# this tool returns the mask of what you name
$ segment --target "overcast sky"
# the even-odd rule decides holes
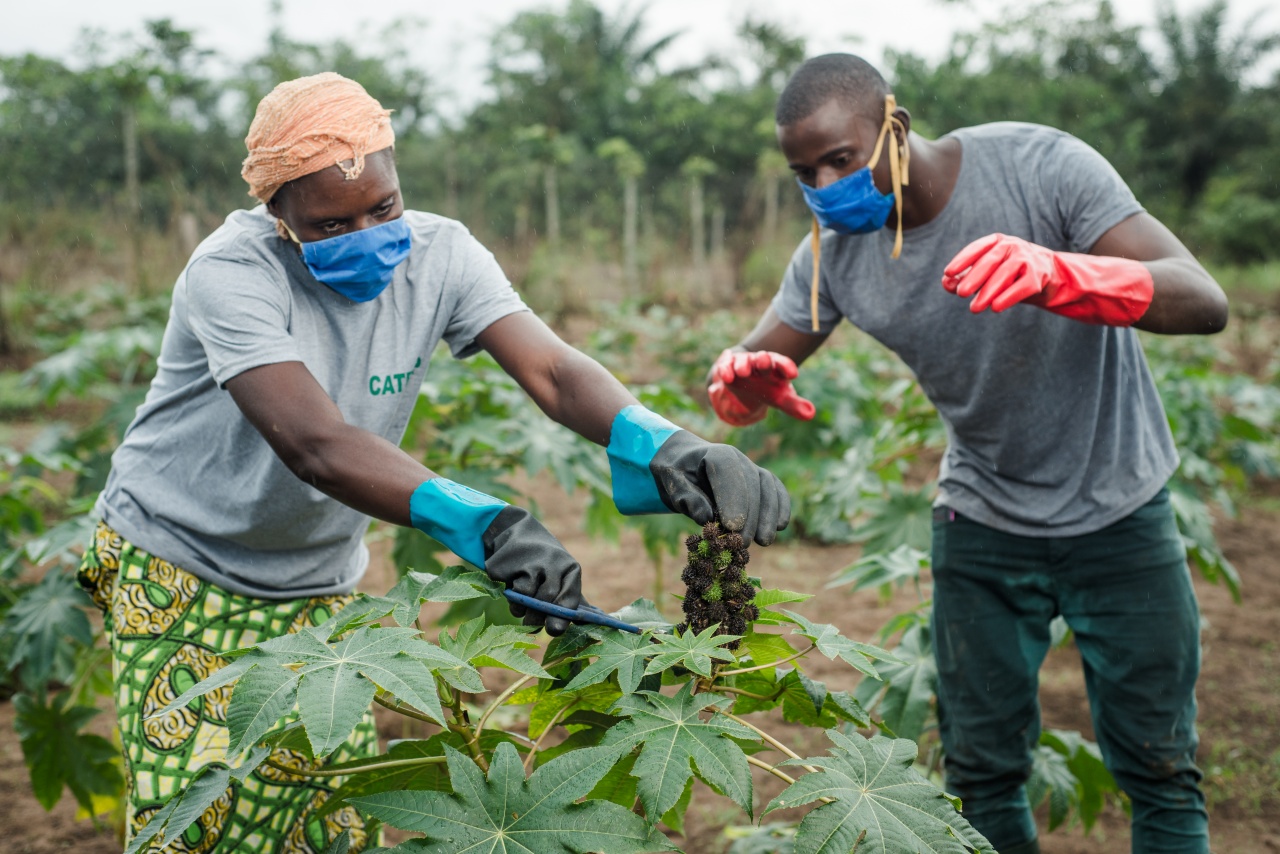
[[[1000,9],[1026,7],[1006,0],[740,0],[651,0],[646,4],[623,0],[596,0],[609,13],[646,7],[650,38],[678,31],[682,34],[666,57],[671,64],[700,59],[713,52],[725,53],[734,42],[734,31],[744,18],[771,20],[807,38],[811,55],[840,49],[859,53],[878,63],[887,45],[936,57],[944,52],[953,33],[999,17]],[[291,39],[312,42],[364,36],[376,47],[370,34],[397,20],[412,17],[427,22],[420,35],[420,61],[438,86],[453,96],[455,109],[481,97],[490,34],[522,9],[565,8],[567,0],[297,0],[284,0],[286,32]],[[136,32],[147,19],[170,17],[179,27],[195,30],[199,43],[233,59],[244,59],[263,51],[270,26],[268,0],[8,0],[0,0],[0,56],[30,51],[75,61],[74,49],[82,27],[98,28],[111,33]],[[1231,0],[1233,31],[1260,11],[1265,30],[1280,30],[1280,14],[1271,0]],[[1129,23],[1151,23],[1159,0],[1112,0],[1120,18]],[[1200,9],[1209,0],[1172,0],[1180,11]]]

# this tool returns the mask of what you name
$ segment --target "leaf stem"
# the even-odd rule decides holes
[[[458,732],[464,736],[467,749],[473,759],[481,769],[487,774],[489,770],[489,764],[478,744],[480,731],[478,727],[473,731],[470,726],[468,714],[463,706],[462,691],[455,691],[450,706],[455,723],[449,726],[451,730]]]
[[[543,677],[533,675],[526,675],[516,681],[493,700],[484,710],[476,725],[472,740],[477,743],[481,732],[488,720],[496,710],[500,706],[513,694],[528,683]],[[567,655],[556,659],[549,663],[542,665],[544,670],[556,666],[569,660],[572,656]]]
[[[766,742],[792,759],[803,761],[803,758],[765,731],[745,720],[727,711],[719,711],[718,713],[737,723],[754,731]],[[817,773],[817,769],[809,765],[802,765],[808,772]]]
[[[809,647],[790,656],[771,663],[758,665],[750,667],[718,672],[717,677],[732,676],[755,672],[776,667],[802,657],[813,651],[816,647],[816,643],[812,643]]]
[[[568,704],[557,712],[550,721],[540,736],[534,742],[530,750],[523,763],[526,774],[526,776],[545,738],[552,730],[563,718],[567,712],[581,702],[581,697]]]
[[[436,726],[440,726],[440,722],[433,719],[428,716],[397,701],[394,703],[386,699],[386,695],[379,694],[374,697],[376,703],[390,710],[410,718],[432,724]]]
[[[292,768],[267,758],[262,763],[281,772],[295,776],[323,778],[345,776],[364,771],[379,770],[435,764],[443,764],[448,760],[443,756],[428,756],[374,763],[353,768],[325,769],[302,769]]]
[[[790,784],[794,784],[797,780],[776,767],[753,756],[749,755],[745,758],[747,758],[748,763],[764,770],[784,781]]]
[[[779,685],[777,689],[771,695],[763,695],[728,686],[711,686],[709,690],[718,693],[724,693],[744,696],[753,699],[766,702],[775,700],[780,696],[783,691],[783,686]]]

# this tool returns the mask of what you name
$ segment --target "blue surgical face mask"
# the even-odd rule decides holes
[[[881,194],[875,186],[870,167],[864,167],[820,189],[798,182],[807,203],[820,225],[842,234],[863,234],[883,228],[894,205],[894,194]]]
[[[873,152],[866,166],[821,189],[810,187],[800,181],[800,187],[815,218],[811,236],[813,267],[811,285],[811,308],[812,328],[815,333],[820,332],[819,307],[821,241],[820,226],[844,234],[857,234],[873,232],[884,227],[890,210],[896,206],[898,216],[896,234],[891,258],[898,259],[902,248],[902,187],[908,184],[909,147],[906,142],[906,125],[895,116],[896,100],[891,93],[885,96],[884,117]],[[882,195],[874,185],[872,173],[888,140],[892,193]],[[904,142],[900,149],[896,145],[895,127],[903,133]]]
[[[304,262],[316,279],[354,302],[365,302],[376,298],[393,280],[395,268],[408,257],[411,246],[411,231],[402,216],[387,223],[319,241],[303,242],[285,225],[291,237],[301,246]]]

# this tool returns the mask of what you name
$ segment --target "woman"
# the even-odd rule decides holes
[[[261,102],[247,138],[243,175],[262,207],[236,212],[199,247],[176,284],[156,378],[114,458],[111,475],[95,510],[101,520],[81,578],[110,618],[118,714],[128,773],[128,833],[135,833],[199,766],[224,759],[227,688],[160,718],[151,717],[180,691],[226,662],[219,654],[324,620],[348,600],[369,559],[362,538],[371,517],[422,530],[518,592],[574,609],[582,603],[579,564],[529,512],[440,477],[397,448],[432,353],[442,339],[459,358],[485,349],[556,420],[608,449],[617,506],[625,513],[682,512],[701,523],[714,518],[765,545],[787,524],[790,503],[780,483],[733,448],[704,442],[646,410],[599,364],[568,346],[525,308],[490,254],[456,221],[403,208],[387,111],[353,81],[328,73],[283,83]],[[227,792],[178,843],[197,851],[320,851],[346,826],[362,848],[367,838],[352,810],[312,817],[332,789],[321,780],[295,781],[264,767]],[[373,751],[376,735],[368,719],[330,761],[344,761]],[[558,635],[568,624],[549,616],[546,631]],[[530,611],[525,622],[542,625],[544,617]]]

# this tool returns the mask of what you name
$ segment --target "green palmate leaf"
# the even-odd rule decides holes
[[[317,757],[323,757],[339,747],[362,718],[379,686],[417,707],[438,723],[445,721],[433,674],[419,656],[430,655],[451,666],[465,666],[458,659],[416,638],[414,629],[366,627],[331,647],[326,647],[327,655],[303,665],[297,697],[300,716]],[[410,646],[418,652],[413,658],[401,651]]]
[[[330,640],[334,640],[351,631],[375,623],[394,612],[397,603],[385,598],[361,595],[334,614],[327,620],[316,628],[316,636]]]
[[[289,750],[299,753],[309,761],[315,760],[311,750],[311,744],[304,727],[300,721],[295,720],[284,727],[270,732],[259,741],[260,745],[276,750]]]
[[[796,654],[797,650],[782,636],[770,633],[759,633],[750,629],[743,637],[739,650],[740,655],[747,655],[754,665],[766,665],[775,663]],[[774,671],[770,668],[760,672],[767,673],[771,678]]]
[[[605,712],[612,707],[620,695],[618,689],[611,684],[596,684],[573,690],[568,688],[547,690],[541,693],[530,711],[528,732],[530,738],[537,739],[556,721],[561,718],[566,710]]]
[[[417,739],[394,742],[384,755],[328,766],[328,770],[350,770],[342,785],[320,808],[318,815],[327,815],[346,806],[346,799],[390,791],[451,791],[447,766],[440,762],[414,761],[444,758],[446,746],[462,752],[466,746],[466,736],[448,730],[424,740]],[[479,748],[486,754],[492,753],[500,743],[509,743],[520,750],[520,746],[509,734],[494,730],[485,730],[480,734]],[[385,767],[390,763],[416,763]]]
[[[672,808],[662,815],[660,821],[669,828],[679,834],[684,835],[684,818],[692,799],[693,780],[692,776],[686,783],[683,793]]]
[[[796,670],[780,669],[776,680],[764,670],[733,677],[732,687],[757,696],[735,695],[734,713],[738,715],[770,710],[781,705],[785,721],[809,727],[831,728],[845,720],[861,727],[869,724],[868,716],[852,695],[845,691],[831,692],[824,683],[813,680]]]
[[[1207,580],[1213,583],[1224,582],[1237,603],[1241,601],[1240,586],[1241,582],[1238,572],[1222,552],[1212,530],[1213,521],[1208,506],[1196,497],[1189,488],[1176,486],[1170,490],[1170,499],[1189,559],[1196,565]]]
[[[860,508],[867,516],[866,520],[852,531],[855,540],[864,543],[864,552],[869,554],[888,552],[905,545],[917,550],[924,550],[930,547],[932,532],[933,483],[917,491],[906,491],[897,483],[890,483],[885,494],[862,503]]]
[[[773,606],[791,603],[801,603],[811,598],[812,594],[803,594],[780,589],[765,588],[758,591],[753,600],[753,604],[759,609],[760,615],[755,622],[759,624],[768,624],[775,625],[790,622],[785,616],[769,609]]]
[[[841,635],[834,626],[827,624],[816,624],[796,613],[786,610],[782,611],[795,622],[799,634],[813,641],[818,651],[830,659],[839,658],[863,673],[873,678],[877,676],[877,669],[869,663],[871,659],[889,662],[899,662],[896,656],[879,647],[854,641]]]
[[[971,851],[994,852],[989,843],[962,818],[946,795],[911,767],[917,758],[917,746],[909,740],[867,739],[830,730],[826,734],[834,745],[827,757],[785,761],[785,765],[814,765],[822,770],[802,776],[770,803],[765,812],[804,805],[824,797],[832,800],[810,811],[800,823],[794,846],[797,854],[847,854],[856,847],[859,852],[937,854],[964,854]]]
[[[637,758],[636,752],[628,752],[623,754],[616,764],[606,773],[587,795],[588,799],[604,800],[631,809],[635,802],[637,794],[638,779],[631,773]]]
[[[93,634],[85,609],[91,602],[70,574],[51,569],[39,583],[22,594],[9,610],[0,626],[0,632],[12,638],[12,646],[8,654],[10,668],[22,665],[24,682],[34,690],[41,691],[53,674],[55,663],[62,661],[59,670],[69,669],[71,662],[71,648],[68,643],[92,646]]]
[[[1086,830],[1091,828],[1109,799],[1120,795],[1119,786],[1103,762],[1099,747],[1074,731],[1048,730],[1041,734],[1040,747],[1051,749],[1066,759],[1067,769],[1076,782],[1071,803],[1077,810],[1081,822]]]
[[[539,750],[533,763],[533,767],[541,767],[557,757],[583,748],[599,746],[607,731],[594,727],[585,727],[574,731],[561,742],[551,747],[544,747]],[[630,804],[625,804],[629,808],[634,803],[634,799]]]
[[[503,585],[490,579],[484,572],[460,566],[449,566],[438,575],[410,570],[384,597],[395,603],[394,618],[401,626],[410,626],[417,619],[422,602],[452,603],[477,599],[501,597]]]
[[[657,635],[658,644],[656,653],[645,669],[646,674],[660,673],[677,665],[703,676],[711,676],[712,661],[733,661],[733,654],[722,645],[736,640],[741,636],[733,635],[715,635],[718,626],[713,624],[698,634],[688,630],[682,635]]]
[[[823,711],[830,711],[838,717],[853,724],[860,728],[867,728],[871,726],[871,719],[868,713],[857,700],[852,693],[845,691],[835,691],[829,693]]]
[[[205,810],[223,795],[233,779],[242,782],[261,762],[268,752],[264,747],[249,753],[245,762],[233,769],[221,763],[213,763],[200,768],[186,785],[157,811],[148,822],[132,839],[124,854],[138,854],[153,847],[163,849],[180,837],[183,832],[203,814]]]
[[[569,854],[646,852],[673,850],[669,841],[646,821],[625,808],[599,799],[577,803],[613,768],[624,751],[619,748],[600,747],[577,750],[549,762],[526,779],[515,747],[504,743],[495,750],[487,780],[473,761],[451,748],[445,749],[454,794],[431,792],[391,792],[350,799],[359,810],[396,828],[424,833],[426,838],[403,843],[392,851],[414,854],[454,854],[459,851],[524,852],[531,854]]]
[[[342,744],[363,715],[379,687],[443,724],[444,720],[433,670],[439,670],[457,680],[464,675],[480,683],[473,669],[457,657],[418,638],[415,629],[365,626],[331,645],[320,639],[328,636],[328,627],[310,628],[263,642],[178,697],[162,713],[185,704],[200,694],[238,679],[228,711],[229,752],[233,755],[258,742],[296,703],[314,756],[323,757]]]
[[[522,651],[537,648],[537,644],[529,640],[532,630],[520,627],[507,625],[486,627],[484,619],[477,618],[462,624],[453,636],[441,632],[439,640],[445,650],[475,667],[488,666],[506,668],[526,675],[549,679],[553,676]]]
[[[569,682],[565,689],[570,691],[588,686],[604,680],[616,672],[620,688],[623,694],[635,693],[645,673],[647,659],[657,649],[647,634],[637,635],[620,632],[611,632],[602,636],[599,642],[584,651],[582,658],[595,658]]]
[[[1048,800],[1049,808],[1049,830],[1053,831],[1063,823],[1069,815],[1073,804],[1079,800],[1078,782],[1068,767],[1067,757],[1044,743],[1035,746],[1031,775],[1026,784],[1027,797],[1032,809],[1038,808],[1043,801]]]
[[[95,523],[93,515],[88,513],[72,517],[48,530],[41,536],[28,541],[24,547],[27,558],[32,564],[38,565],[61,556],[65,559],[74,559],[75,555],[73,550],[84,543],[93,532]]]
[[[657,633],[669,632],[673,625],[662,616],[653,601],[643,598],[639,598],[611,615],[618,619],[636,626],[643,630],[647,630]]]
[[[339,835],[333,841],[325,850],[322,854],[348,854],[350,847],[350,830],[345,830]]]
[[[229,733],[228,756],[235,756],[259,741],[278,721],[292,710],[296,702],[300,677],[296,672],[282,667],[262,653],[252,653],[241,660],[252,659],[256,664],[245,671],[236,683],[227,712],[227,724]]]
[[[660,817],[675,805],[692,773],[691,763],[703,779],[751,813],[752,781],[745,754],[733,737],[755,742],[757,735],[749,729],[716,714],[704,722],[699,713],[706,709],[723,710],[732,701],[711,694],[693,695],[691,683],[686,683],[673,698],[649,691],[622,697],[614,707],[628,718],[610,729],[603,745],[631,748],[644,745],[632,773],[639,778],[639,794],[647,815]]]
[[[864,678],[854,690],[854,696],[863,706],[877,710],[886,725],[896,736],[918,740],[932,711],[937,682],[937,666],[932,653],[928,624],[915,622],[904,631],[900,644],[894,650],[898,661],[882,663],[879,678]]]
[[[65,693],[46,705],[27,695],[17,695],[12,699],[17,716],[14,723],[37,801],[48,811],[61,799],[64,786],[71,791],[78,804],[91,815],[100,812],[93,801],[118,796],[124,787],[119,768],[120,754],[110,742],[99,736],[80,732],[83,726],[100,711],[90,706],[67,706]]]
[[[922,570],[929,568],[930,560],[928,554],[908,545],[902,545],[890,552],[867,554],[832,578],[827,588],[851,584],[854,592],[879,586],[882,597],[888,597],[894,585],[900,586],[907,581],[918,582]]]
[[[156,718],[164,716],[177,709],[184,707],[197,697],[217,689],[238,679],[247,671],[264,659],[260,657],[256,658],[246,655],[234,659],[227,665],[215,671],[203,680],[185,691],[151,717]]]

